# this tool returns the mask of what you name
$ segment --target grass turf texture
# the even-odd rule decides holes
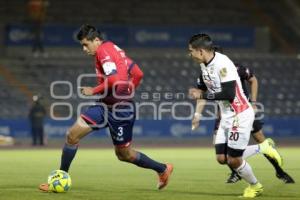
[[[88,200],[115,200],[120,199],[125,200],[129,199],[148,200],[161,200],[165,199],[180,200],[196,200],[203,199],[208,200],[237,199],[247,185],[244,181],[234,184],[225,184],[229,171],[225,166],[221,166],[215,161],[213,149],[205,148],[180,148],[174,149],[169,148],[165,149],[140,149],[145,153],[156,160],[173,163],[175,168],[169,184],[166,189],[159,191],[156,189],[157,177],[153,171],[140,168],[134,166],[117,160],[112,149],[79,149],[70,171],[72,182],[72,187],[69,192],[60,194],[50,193],[42,193],[36,187],[41,183],[46,182],[48,174],[53,170],[58,168],[61,153],[61,149],[53,150],[0,150],[0,200],[71,200],[83,199]],[[300,148],[281,148],[280,151],[284,158],[285,164],[284,168],[292,175],[297,184],[285,184],[276,178],[273,168],[261,154],[253,157],[248,160],[251,164],[257,177],[264,186],[265,190],[263,194],[259,199],[279,200],[293,200],[300,199],[300,174],[299,159]]]

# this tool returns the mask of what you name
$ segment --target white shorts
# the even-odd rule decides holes
[[[227,146],[233,149],[244,150],[247,146],[249,142],[251,130],[255,116],[255,114],[251,106],[248,109],[234,116],[235,117],[225,118],[221,117],[221,119],[220,124],[215,137],[215,144],[222,144],[227,143]]]

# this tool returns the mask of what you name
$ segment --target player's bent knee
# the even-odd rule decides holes
[[[227,162],[228,166],[229,166],[235,169],[239,167],[242,163],[243,162],[241,157],[228,157]]]
[[[78,144],[79,142],[79,138],[77,137],[73,134],[72,133],[70,130],[67,132],[67,138],[66,139],[68,144],[75,145],[73,144]]]
[[[120,161],[128,162],[131,162],[132,159],[130,153],[127,151],[117,151],[115,152],[117,157]]]
[[[223,155],[217,155],[217,157],[216,158],[219,164],[223,164],[222,165],[227,163],[227,159],[225,155],[221,154]]]
[[[217,159],[218,163],[222,165],[227,164],[226,160],[221,159]]]

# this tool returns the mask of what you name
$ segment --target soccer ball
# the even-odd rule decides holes
[[[53,170],[48,177],[48,180],[49,190],[58,193],[67,192],[71,187],[71,179],[70,175],[66,172],[62,170]]]

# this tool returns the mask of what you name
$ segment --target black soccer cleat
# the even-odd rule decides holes
[[[227,179],[226,183],[235,183],[241,180],[241,177],[235,172],[233,172],[229,175],[231,176]]]
[[[287,184],[294,183],[295,183],[295,182],[292,177],[285,172],[281,172],[283,173],[276,173],[276,177],[282,180],[283,182]]]

